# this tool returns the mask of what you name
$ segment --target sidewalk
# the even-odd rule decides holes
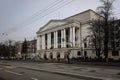
[[[111,69],[107,68],[109,69],[102,67],[96,67],[84,66],[72,64],[55,63],[41,63],[35,64],[37,63],[33,63],[27,62],[29,63],[21,62],[15,62],[17,63],[13,62],[9,62],[10,65],[13,65],[18,67],[32,70],[41,71],[52,73],[63,75],[74,77],[80,78],[86,80],[119,80],[120,78],[120,69],[113,69],[109,68]]]
[[[63,63],[68,64],[72,64],[85,65],[90,65],[103,66],[115,66],[120,67],[120,62],[98,62],[92,61],[94,62],[82,61],[78,61],[70,60],[69,63],[68,62],[64,60],[60,60],[60,62],[59,62],[55,60],[41,60],[37,61],[25,60],[17,60],[19,61],[30,62],[34,62],[47,63]],[[14,60],[13,59],[13,61],[14,61]]]

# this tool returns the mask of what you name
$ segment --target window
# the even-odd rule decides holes
[[[112,51],[112,55],[115,56],[119,56],[119,52],[117,51]]]
[[[78,50],[77,55],[80,56],[81,54],[80,50],[79,52]]]
[[[84,51],[84,56],[87,57],[87,51]]]
[[[44,57],[44,59],[47,60],[47,56],[45,52]]]
[[[120,47],[119,42],[116,42],[116,47]]]
[[[54,43],[54,32],[51,32],[51,44],[53,47]]]
[[[61,48],[61,44],[60,45],[59,43],[58,48]]]
[[[47,49],[47,34],[45,34],[45,49]]]
[[[84,48],[88,47],[87,46],[87,43],[84,43]]]
[[[68,44],[67,43],[66,48],[69,48],[72,47]]]
[[[70,28],[66,28],[66,42],[69,42],[70,34]]]
[[[53,47],[52,45],[50,49],[53,49]]]
[[[60,52],[57,52],[57,59],[61,58],[60,57]]]
[[[51,51],[50,55],[50,59],[53,59],[53,55]]]

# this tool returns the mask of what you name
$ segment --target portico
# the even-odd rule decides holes
[[[51,47],[54,48],[62,48],[66,47],[66,46],[68,43],[72,43],[72,45],[70,44],[72,46],[75,46],[75,32],[76,34],[75,29],[78,27],[73,26],[75,27],[69,27],[59,30],[59,29],[56,31],[52,31],[48,33],[44,33],[44,34],[38,36],[38,50],[46,49],[50,49]],[[68,32],[67,36],[66,33],[66,32]],[[42,46],[39,46],[40,45]]]

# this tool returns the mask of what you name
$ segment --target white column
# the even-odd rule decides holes
[[[58,32],[56,30],[56,48],[58,48]]]
[[[42,49],[45,49],[45,35],[42,35]]]
[[[73,30],[71,26],[70,29],[70,45],[73,46],[71,43],[73,43]]]
[[[80,48],[81,46],[81,37],[80,39],[81,35],[81,32],[79,31],[81,31],[79,27],[79,29],[78,32],[79,30],[78,35],[78,42]]]
[[[42,36],[40,36],[40,49],[42,49]]]
[[[64,35],[63,30],[61,30],[61,47],[65,47],[63,45],[63,37],[64,39],[63,33]]]
[[[40,36],[38,36],[37,39],[37,50],[40,50]]]
[[[73,46],[75,46],[75,27],[71,28],[73,29]]]
[[[48,33],[47,36],[47,41],[48,45],[47,43],[47,49],[50,49],[51,47],[51,33]]]
[[[54,48],[56,48],[56,32],[54,32]]]
[[[63,37],[64,35],[63,39],[64,37],[63,47],[66,47],[66,29],[63,30]]]

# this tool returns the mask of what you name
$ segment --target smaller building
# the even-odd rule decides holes
[[[110,40],[109,46],[110,44],[109,48],[110,46],[110,52],[108,56],[110,58],[115,60],[119,60],[120,58],[120,20],[115,20],[115,21],[111,23],[114,25],[111,25],[110,30],[110,36],[109,34],[110,38],[109,40]]]
[[[29,41],[27,41],[27,53],[22,53],[23,43],[23,41],[20,41],[16,42],[17,53],[16,56],[18,59],[27,59],[32,57],[30,56],[34,53],[36,53],[36,39]]]
[[[29,41],[27,41],[27,48],[28,46],[27,51],[29,53],[36,53],[36,39]]]
[[[17,41],[16,43],[15,41],[16,51],[16,58],[19,59],[21,58],[22,44],[24,42],[20,41]]]

